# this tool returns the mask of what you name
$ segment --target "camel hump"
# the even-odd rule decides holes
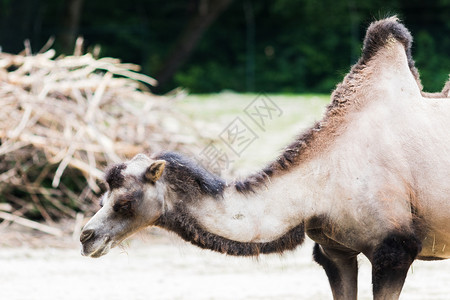
[[[364,61],[366,61],[373,57],[378,51],[386,46],[390,42],[394,39],[399,42],[403,45],[408,56],[410,56],[411,47],[412,43],[412,37],[409,31],[399,20],[396,16],[391,17],[374,22],[370,25],[367,31],[364,41],[363,52],[362,57]]]

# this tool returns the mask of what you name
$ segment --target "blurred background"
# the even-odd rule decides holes
[[[225,178],[244,177],[274,159],[283,147],[300,132],[321,118],[332,91],[359,58],[365,31],[372,21],[396,14],[414,36],[413,53],[426,92],[441,91],[450,74],[450,0],[321,0],[242,0],[126,0],[0,0],[0,266],[0,299],[169,299],[332,299],[325,272],[311,260],[312,242],[308,240],[303,247],[282,256],[270,255],[255,259],[233,258],[195,248],[172,235],[154,228],[134,237],[96,261],[79,255],[79,236],[81,228],[99,208],[98,198],[105,190],[103,171],[107,166],[131,158],[138,153],[173,150],[201,159],[204,153],[214,154],[204,166],[211,170],[217,166]],[[437,264],[418,262],[413,265],[405,285],[403,299],[449,299],[450,261]],[[241,154],[233,153],[219,137],[237,117],[254,132],[254,140]],[[266,119],[265,128],[258,127],[245,111],[262,102],[276,107],[277,115]],[[369,262],[361,257],[359,299],[371,299],[371,271]],[[225,156],[227,165],[218,165]]]
[[[394,14],[399,16],[415,37],[413,51],[426,91],[439,91],[447,77],[450,64],[450,0],[372,0],[362,1],[304,0],[244,1],[222,0],[130,0],[126,1],[114,0],[0,0],[0,41],[3,51],[16,53],[22,50],[24,40],[29,38],[33,50],[39,50],[51,37],[55,37],[55,46],[58,53],[72,53],[77,36],[84,36],[86,49],[91,49],[97,45],[101,47],[101,56],[110,56],[141,65],[144,72],[156,78],[161,83],[154,91],[160,94],[180,86],[186,88],[193,93],[209,93],[230,90],[239,92],[298,93],[313,92],[328,93],[358,59],[365,31],[370,21]]]

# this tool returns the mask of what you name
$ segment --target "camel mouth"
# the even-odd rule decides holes
[[[110,250],[112,248],[117,244],[113,242],[109,236],[106,236],[102,241],[102,243],[96,248],[92,249],[88,249],[88,247],[86,244],[82,244],[81,255],[93,258],[98,258],[102,256],[107,254]]]

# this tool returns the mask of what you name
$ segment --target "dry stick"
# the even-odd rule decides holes
[[[130,78],[141,81],[150,85],[155,86],[159,83],[154,79],[148,76],[138,73],[133,72],[125,69],[120,69],[112,65],[110,66],[99,66],[99,69],[104,69],[115,74]]]
[[[76,40],[74,52],[74,56],[76,56],[77,57],[82,55],[83,50],[84,38],[80,36],[76,39]]]
[[[0,182],[6,182],[12,177],[16,176],[17,174],[17,170],[13,168],[9,170],[8,171],[1,174],[0,175]]]
[[[51,46],[54,44],[55,38],[54,36],[51,36],[46,43],[41,49],[39,52],[39,54],[41,54],[48,51],[49,49],[50,51]]]
[[[99,144],[102,145],[105,153],[112,161],[117,162],[121,161],[120,157],[116,154],[113,140],[111,139],[107,136],[101,133],[96,127],[91,124],[87,126],[87,132],[89,136],[93,139],[97,139]]]
[[[33,184],[37,186],[40,186],[42,182],[47,176],[51,170],[52,169],[52,165],[48,164],[44,166],[44,167],[36,179],[35,179]]]
[[[100,54],[101,49],[100,45],[95,45],[92,51],[92,55],[95,59],[99,59],[98,58]]]
[[[103,172],[96,168],[93,168],[88,164],[82,161],[75,158],[72,158],[69,164],[70,165],[86,174],[91,174],[94,178],[98,179],[102,179],[103,177]],[[48,147],[47,149],[50,153],[54,155],[58,152],[56,148]]]
[[[63,147],[68,146],[68,141],[63,139],[46,136],[31,135],[27,133],[23,133],[20,137],[22,141],[21,144],[17,143],[17,148],[20,148],[30,144],[36,146],[36,148],[45,147],[49,147],[49,144],[52,144],[62,148]],[[104,149],[99,145],[92,143],[85,143],[81,142],[73,141],[72,146],[73,144],[75,148],[80,149],[87,151],[99,153],[103,153]],[[51,159],[51,163],[56,163],[61,161],[65,156],[67,150],[63,149],[52,154],[56,156]],[[0,146],[0,155],[10,152],[17,150],[15,149],[7,149],[3,150]]]
[[[81,213],[77,213],[76,216],[75,221],[74,228],[72,236],[73,241],[74,240],[78,240],[79,237],[83,226],[84,216],[85,215]]]
[[[7,203],[0,203],[0,211],[2,211],[11,212],[12,210],[13,209],[11,205]]]
[[[6,195],[5,196],[8,201],[21,206],[22,208],[18,210],[15,211],[15,215],[19,215],[20,216],[24,214],[25,213],[21,211],[28,211],[32,209],[33,207],[34,206],[30,203],[22,199],[10,194]]]
[[[90,189],[95,193],[99,193],[102,191],[97,183],[97,180],[102,179],[104,178],[103,173],[103,172],[97,169],[96,168],[96,164],[92,164],[89,160],[89,157],[88,159],[88,163],[86,164],[90,169],[91,170],[98,170],[99,172],[97,176],[96,176],[91,172],[82,172],[85,174],[84,177],[85,180]],[[78,162],[82,162],[86,159],[83,159],[80,152],[78,152],[74,154],[73,161]],[[71,165],[71,167],[75,168],[79,169],[73,165]],[[78,187],[82,187],[79,184]]]
[[[30,144],[28,142],[16,141],[14,142],[6,140],[0,147],[0,155],[5,155],[11,152],[17,151],[18,150]],[[4,136],[0,135],[0,138],[4,138]]]
[[[8,227],[13,222],[6,220],[4,220],[0,222],[0,231],[4,230],[3,229]]]
[[[30,197],[34,203],[35,206],[38,210],[44,219],[50,224],[54,224],[53,220],[49,214],[44,208],[40,202],[39,198],[36,194],[37,190],[33,187],[32,183],[28,180],[26,172],[30,167],[32,164],[32,162],[29,163],[21,166],[21,171],[25,175],[21,176],[22,182],[22,184],[18,185],[14,185],[18,188],[26,192]]]
[[[68,187],[62,183],[60,183],[59,190],[68,198],[72,200],[70,201],[77,202],[78,200],[79,195],[74,192]],[[87,185],[83,184],[84,189],[85,188],[89,188]],[[82,189],[82,187],[80,187],[78,188]]]
[[[38,230],[55,236],[62,236],[63,232],[59,229],[54,227],[52,227],[33,221],[14,215],[6,212],[0,211],[0,218],[6,220],[14,222],[23,226]]]
[[[55,223],[49,214],[44,208],[40,202],[39,198],[35,193],[31,187],[31,183],[27,181],[26,179],[25,184],[23,187],[26,192],[27,192],[42,216],[46,221],[47,223],[51,224],[55,224]]]
[[[91,168],[95,168],[96,164],[95,156],[93,152],[89,151],[87,151],[88,161],[89,165]],[[94,178],[93,178],[92,174],[89,173],[88,179],[89,185],[94,187],[95,185],[95,189],[93,189],[95,193],[99,193],[100,191],[100,189],[96,183]]]
[[[97,168],[93,168],[88,164],[80,160],[72,158],[70,165],[82,171],[87,174],[89,173],[96,179],[102,179],[104,173],[98,169]]]
[[[25,51],[25,55],[27,56],[31,56],[32,54],[31,44],[29,39],[27,39],[24,41]]]
[[[69,164],[71,160],[76,149],[75,150],[74,144],[70,145],[68,151],[67,149],[66,155],[56,170],[54,178],[52,182],[52,186],[55,188],[59,185],[60,179],[64,171]],[[85,129],[84,127],[81,127],[74,138],[74,140],[78,140],[80,136],[84,135]]]
[[[103,78],[100,84],[95,92],[94,96],[90,102],[89,105],[88,110],[85,116],[85,121],[89,123],[90,121],[91,123],[94,114],[98,108],[99,105],[103,95],[105,91],[105,89],[109,82],[112,78],[113,74],[109,72],[107,72]]]
[[[28,122],[31,115],[32,109],[32,107],[28,105],[25,107],[25,111],[21,120],[18,126],[13,130],[8,133],[8,138],[13,139],[17,138],[20,134],[25,128]]]
[[[76,216],[76,211],[62,204],[59,200],[52,197],[47,193],[43,193],[42,195],[54,206],[63,213],[72,218]]]

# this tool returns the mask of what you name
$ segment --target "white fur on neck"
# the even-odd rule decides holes
[[[300,188],[296,189],[286,190],[286,186],[303,186],[295,183],[300,182],[302,175],[294,170],[269,182],[267,187],[262,186],[256,189],[256,193],[250,192],[244,194],[237,192],[233,185],[226,188],[223,199],[206,198],[189,207],[191,213],[200,223],[202,227],[215,234],[229,239],[241,242],[269,242],[279,238],[301,223],[306,216],[305,213],[312,212],[311,204]]]

